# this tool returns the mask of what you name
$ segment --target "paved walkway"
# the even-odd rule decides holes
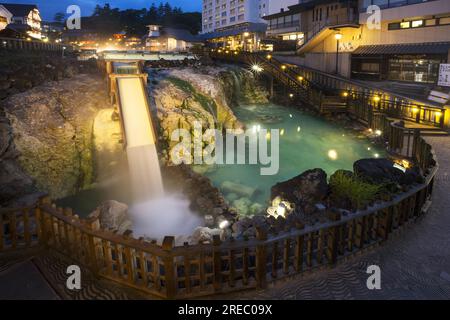
[[[399,235],[391,239],[384,245],[371,252],[352,259],[340,265],[334,269],[323,271],[301,278],[295,278],[283,283],[278,283],[267,290],[258,292],[248,291],[223,297],[231,299],[450,299],[450,137],[431,137],[426,139],[433,145],[437,155],[440,167],[436,181],[432,207],[426,215]],[[381,269],[381,290],[368,290],[366,286],[367,276],[366,272],[368,265],[378,265]]]

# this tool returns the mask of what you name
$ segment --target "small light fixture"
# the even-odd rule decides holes
[[[349,93],[346,91],[344,91],[342,95],[344,96],[342,97],[348,97]]]
[[[336,150],[332,149],[333,150],[329,150],[328,153],[328,157],[332,160],[337,160],[338,156],[338,154]]]
[[[414,114],[417,114],[419,112],[419,108],[415,106],[411,109]]]
[[[284,66],[283,64],[281,67],[282,70],[285,70],[286,68],[285,64]]]
[[[294,94],[290,93],[289,96],[291,98],[295,97],[294,96]]]
[[[381,136],[382,135],[382,131],[380,130],[376,130],[375,133],[377,136]]]
[[[229,221],[225,220],[224,220],[219,223],[219,227],[220,229],[224,229],[228,228],[230,224]]]
[[[243,35],[245,37],[247,37],[251,34],[248,32],[244,32]]]
[[[301,81],[304,79],[302,76],[298,76],[298,80]]]
[[[378,102],[382,99],[377,95],[376,94],[373,98],[374,103],[375,102]]]
[[[265,57],[269,60],[272,58],[272,55],[269,54]]]
[[[335,35],[335,39],[339,41],[340,40],[342,39],[343,35],[339,32],[338,31]]]

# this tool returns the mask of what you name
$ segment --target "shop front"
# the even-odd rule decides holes
[[[352,53],[352,78],[356,79],[371,80],[384,80],[401,81],[423,83],[436,83],[438,78],[439,70],[439,64],[447,62],[450,48],[450,43],[431,43],[427,44],[409,44],[387,45],[361,46]]]

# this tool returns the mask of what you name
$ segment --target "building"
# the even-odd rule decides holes
[[[297,47],[303,43],[304,39],[304,33],[301,28],[300,21],[300,11],[285,9],[285,7],[280,7],[278,11],[272,13],[264,18],[267,22],[267,29],[265,43],[272,43],[273,51],[295,51]]]
[[[242,50],[255,51],[260,49],[261,41],[265,36],[266,27],[266,22],[263,18],[269,14],[270,0],[203,0],[202,19],[202,38],[209,42],[210,46],[228,48],[232,50]]]
[[[12,13],[7,10],[4,6],[0,5],[0,31],[6,28],[7,25],[11,23],[12,15],[13,17]]]
[[[147,50],[155,52],[184,52],[189,51],[195,44],[199,44],[203,41],[201,39],[191,34],[188,30],[165,27],[157,25],[148,25],[149,32],[145,39],[145,43]]]
[[[40,13],[36,5],[20,4],[0,3],[3,7],[7,9],[12,15],[11,22],[8,27],[16,32],[20,32],[32,38],[41,39],[41,20]]]
[[[298,43],[297,53],[299,62],[306,66],[330,73],[336,73],[345,77],[359,79],[386,80],[435,83],[438,76],[439,64],[449,61],[450,37],[450,1],[445,0],[304,0],[298,4],[288,8],[291,13],[299,14],[300,32],[304,34],[303,41]],[[371,5],[377,5],[380,11],[366,12]],[[269,30],[272,27],[269,20]]]
[[[42,33],[42,39],[45,41],[50,41],[55,42],[63,37],[62,36],[62,35],[65,29],[64,24],[59,22],[42,21],[41,25]]]

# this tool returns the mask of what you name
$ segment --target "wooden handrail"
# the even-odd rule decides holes
[[[35,206],[13,209],[0,209],[0,252],[42,245],[61,252],[75,262],[85,266],[99,276],[162,298],[189,298],[253,288],[265,288],[269,283],[326,265],[334,265],[343,258],[385,241],[392,233],[422,214],[430,199],[438,166],[435,154],[430,145],[417,132],[414,136],[411,158],[423,169],[425,183],[413,185],[403,192],[354,212],[329,212],[325,221],[305,226],[300,223],[285,226],[285,230],[277,234],[267,234],[263,228],[256,228],[256,238],[246,239],[231,239],[222,242],[215,238],[212,243],[180,246],[174,246],[174,237],[165,237],[162,245],[135,238],[129,233],[122,235],[101,228],[98,218],[81,219],[69,209],[58,208],[51,204],[48,198],[41,199]],[[389,122],[389,127],[400,130],[398,124]],[[405,130],[397,132],[404,138]],[[383,121],[389,121],[384,115]]]

